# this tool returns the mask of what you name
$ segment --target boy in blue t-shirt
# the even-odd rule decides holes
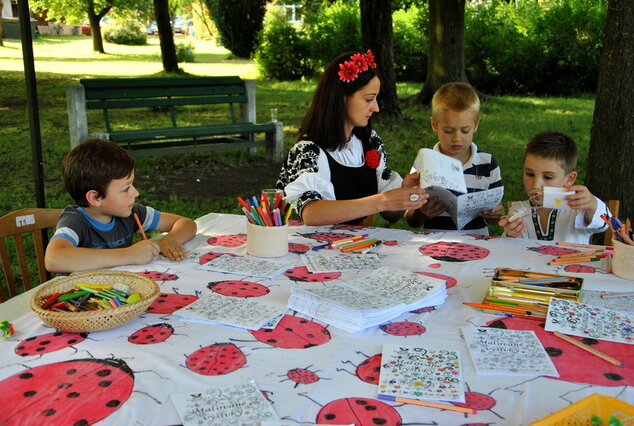
[[[196,225],[193,220],[174,214],[157,212],[153,208],[134,203],[139,193],[133,185],[134,177],[134,160],[127,151],[114,143],[98,139],[89,139],[74,148],[63,160],[63,175],[65,187],[78,205],[66,207],[58,221],[57,228],[46,250],[45,265],[48,271],[66,273],[112,267],[127,264],[147,264],[160,253],[172,260],[182,260],[186,254],[181,244],[191,239],[196,234]],[[132,245],[133,233],[153,230],[168,232],[159,242],[144,239]],[[134,215],[138,217],[142,230],[140,230]]]

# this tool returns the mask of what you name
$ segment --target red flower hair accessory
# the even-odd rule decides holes
[[[365,54],[357,53],[351,56],[351,59],[339,65],[340,71],[338,72],[340,80],[347,83],[355,80],[360,72],[366,71],[369,67],[376,68],[376,65],[373,53],[369,49]]]
[[[379,166],[381,157],[379,152],[378,151],[373,149],[374,150],[370,150],[365,153],[365,161],[367,166],[373,169],[375,169]]]

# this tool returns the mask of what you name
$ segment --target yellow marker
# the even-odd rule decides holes
[[[293,204],[289,204],[289,207],[285,215],[284,224],[288,223],[289,218],[293,209]]]
[[[75,285],[77,288],[81,287],[85,287],[93,289],[111,289],[111,286],[109,285],[89,284],[82,283],[78,283]]]

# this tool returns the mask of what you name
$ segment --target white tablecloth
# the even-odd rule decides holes
[[[551,242],[498,238],[452,233],[425,234],[415,231],[337,226],[319,227],[293,226],[289,228],[290,253],[282,259],[294,265],[279,279],[267,280],[198,270],[198,258],[181,263],[157,262],[143,266],[126,266],[118,269],[151,273],[165,295],[185,299],[211,292],[214,283],[231,280],[250,281],[270,291],[254,300],[286,303],[291,287],[316,288],[359,277],[356,273],[306,275],[298,254],[322,242],[326,232],[342,236],[367,233],[384,241],[377,251],[385,265],[446,279],[449,296],[444,305],[418,313],[409,313],[386,324],[353,335],[290,311],[275,331],[253,333],[241,329],[181,321],[168,314],[145,313],[123,327],[71,339],[67,335],[39,337],[54,332],[30,312],[14,320],[15,335],[0,344],[0,425],[9,413],[11,402],[2,398],[17,398],[8,387],[9,379],[29,369],[70,360],[97,359],[129,366],[133,379],[133,393],[117,403],[119,407],[97,424],[109,425],[168,425],[181,423],[170,397],[171,393],[196,391],[254,380],[269,399],[280,418],[292,424],[297,422],[347,424],[437,424],[441,425],[486,424],[520,425],[535,421],[595,392],[634,403],[634,346],[600,341],[596,347],[624,362],[625,367],[617,367],[545,334],[536,321],[497,317],[463,305],[464,301],[481,302],[496,268],[500,267],[583,276],[585,289],[633,291],[634,283],[607,273],[604,261],[586,263],[582,274],[578,265],[546,266],[558,248]],[[378,363],[374,363],[384,343],[460,350],[466,387],[466,405],[479,410],[475,415],[439,409],[377,400]],[[558,369],[562,378],[482,376],[476,375],[459,329],[467,324],[482,325],[495,321],[497,326],[535,329]],[[230,253],[246,256],[246,224],[243,216],[211,214],[199,219],[199,234],[185,246],[191,254]],[[210,366],[215,375],[200,374],[189,362],[194,351],[218,344],[247,356],[244,365],[233,367]],[[140,344],[129,337],[142,328],[153,325],[170,336],[157,344]],[[57,409],[72,410],[73,398],[59,397]],[[33,409],[30,424],[42,423],[42,416]],[[432,244],[436,250],[421,252],[420,248]],[[354,406],[362,398],[370,400],[368,404]],[[105,392],[96,387],[90,392]]]

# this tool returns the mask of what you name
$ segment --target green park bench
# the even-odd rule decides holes
[[[220,77],[97,78],[80,80],[80,84],[68,85],[67,99],[70,133],[71,149],[90,136],[110,140],[129,150],[135,157],[231,149],[266,147],[268,158],[281,162],[283,154],[283,128],[281,122],[256,123],[255,81],[232,76]],[[91,124],[90,134],[88,129],[89,119]],[[102,110],[99,114],[90,110]]]

